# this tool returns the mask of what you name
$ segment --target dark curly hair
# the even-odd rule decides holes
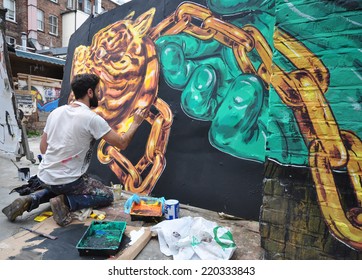
[[[75,76],[74,77],[71,83],[71,88],[73,92],[76,99],[80,99],[84,97],[87,93],[88,89],[90,88],[94,91],[100,80],[100,79],[97,75],[93,74],[87,74],[89,73],[85,74],[79,74]]]

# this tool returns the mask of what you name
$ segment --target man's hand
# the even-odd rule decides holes
[[[144,119],[148,117],[149,111],[148,112],[147,108],[142,108],[144,109],[139,108],[135,111],[134,116],[134,123],[138,125],[140,125]]]
[[[147,108],[140,109],[140,108],[135,111],[134,115],[134,119],[131,126],[130,127],[127,132],[123,133],[122,135],[118,135],[116,131],[112,129],[112,130],[105,135],[104,134],[103,139],[111,145],[116,147],[122,150],[126,149],[134,135],[137,129],[144,119],[148,116],[149,112],[148,112]]]

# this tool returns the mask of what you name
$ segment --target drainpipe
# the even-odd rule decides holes
[[[28,7],[28,36],[29,40],[36,49],[37,50],[41,50],[42,48],[38,41],[37,32],[37,9],[38,5],[37,4],[37,0],[27,0]]]

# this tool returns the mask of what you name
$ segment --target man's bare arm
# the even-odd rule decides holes
[[[47,139],[47,135],[44,131],[41,137],[40,146],[40,152],[43,154],[45,154],[46,151],[48,146]]]
[[[146,117],[146,113],[143,112],[139,110],[137,110],[134,115],[134,120],[130,127],[128,131],[121,135],[118,135],[113,129],[103,136],[103,139],[111,145],[116,147],[122,150],[125,150],[131,141],[137,129],[142,122],[145,117]]]

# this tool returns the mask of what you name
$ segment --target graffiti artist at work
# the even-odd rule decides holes
[[[31,211],[43,203],[49,202],[53,213],[53,217],[58,225],[65,226],[72,221],[71,212],[82,209],[109,206],[113,201],[112,189],[96,179],[89,177],[86,173],[91,157],[92,148],[97,139],[101,139],[122,150],[127,147],[138,127],[146,116],[145,111],[137,110],[134,114],[134,120],[128,131],[121,135],[117,134],[104,119],[90,109],[98,106],[99,77],[93,74],[77,74],[71,82],[71,87],[76,100],[70,104],[59,107],[49,115],[40,144],[40,150],[44,157],[40,164],[37,176],[41,189],[30,194],[19,198],[2,210],[9,220],[13,221],[25,211]]]

